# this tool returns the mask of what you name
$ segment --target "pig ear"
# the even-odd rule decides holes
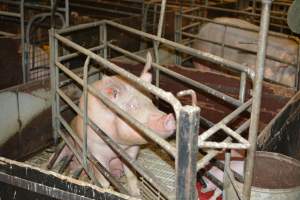
[[[150,52],[148,51],[146,58],[146,63],[142,72],[140,78],[150,83],[151,83],[152,79],[152,74],[148,72],[151,68],[152,62],[152,57]]]

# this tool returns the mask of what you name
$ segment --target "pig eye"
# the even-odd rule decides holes
[[[115,88],[109,87],[110,88],[106,88],[105,91],[107,94],[115,99],[118,97],[119,91],[119,90]]]

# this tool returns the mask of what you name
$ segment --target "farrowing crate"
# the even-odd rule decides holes
[[[127,27],[111,21],[104,20],[96,22],[80,25],[56,31],[52,29],[50,34],[51,48],[51,81],[54,101],[52,107],[54,135],[56,139],[60,135],[82,164],[85,159],[97,164],[97,169],[103,172],[103,169],[88,152],[86,148],[86,143],[77,138],[72,129],[60,113],[68,106],[78,114],[82,116],[97,134],[106,142],[126,161],[136,170],[140,177],[142,184],[142,194],[144,199],[196,199],[195,185],[196,171],[203,168],[218,154],[220,149],[234,149],[253,150],[253,138],[257,133],[257,121],[260,108],[260,91],[257,87],[261,84],[261,79],[252,84],[257,86],[253,93],[255,100],[250,96],[245,99],[246,81],[240,82],[240,94],[238,98],[232,97],[204,84],[193,80],[162,66],[156,60],[152,65],[156,73],[155,86],[139,79],[130,73],[107,60],[109,50],[117,52],[141,63],[145,63],[145,59],[130,52],[123,48],[116,45],[112,42],[116,38],[109,38],[109,29],[116,29],[134,36],[146,38],[162,45],[167,48],[185,53],[231,69],[254,81],[255,73],[252,69],[237,63],[210,54],[195,50],[189,47],[134,29]],[[97,91],[87,83],[89,66],[97,66],[101,72],[105,69],[124,77],[154,95],[162,101],[168,104],[175,114],[177,121],[176,146],[157,136],[154,132],[137,121]],[[75,82],[86,96],[88,91],[98,98],[107,106],[149,138],[168,153],[172,160],[175,159],[175,168],[155,165],[150,167],[159,171],[152,171],[140,162],[133,162],[127,154],[99,128],[85,114],[86,110],[80,110],[77,105],[77,101],[73,100],[64,93],[61,88],[67,85],[58,77],[61,72],[71,79],[68,83]],[[180,91],[179,96],[191,96],[192,106],[184,105],[172,94],[159,88],[160,81],[159,76],[160,72],[166,74],[172,78],[181,82],[196,90],[204,93],[215,100],[226,102],[231,108],[231,112],[218,122],[214,123],[199,115],[200,110],[196,103],[196,93],[192,90]],[[79,33],[88,29],[93,29],[99,32],[94,34],[98,40],[91,45],[78,44],[67,38],[74,32]],[[78,76],[68,69],[68,60],[79,56],[83,57],[82,64],[84,68],[83,76]],[[126,189],[104,170],[104,174],[116,189],[126,193]],[[200,120],[208,127],[199,137],[197,133]],[[79,146],[84,147],[78,152],[67,136],[72,137]],[[220,135],[225,136],[223,141],[211,140],[211,136]],[[204,151],[205,155],[197,161],[198,148]],[[249,141],[241,136],[249,127]],[[246,166],[250,171],[253,161],[250,155]],[[83,165],[91,178],[95,180],[92,173],[88,170],[88,166]],[[246,196],[250,186],[248,181],[244,191]],[[244,180],[251,180],[252,174],[248,173]],[[169,186],[163,179],[170,180],[171,176],[171,181]],[[64,49],[68,49],[69,54],[64,54]],[[262,74],[258,73],[256,77],[262,78]],[[263,55],[259,54],[259,59],[263,59]],[[241,116],[243,120],[236,122]]]

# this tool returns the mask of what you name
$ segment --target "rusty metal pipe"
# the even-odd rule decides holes
[[[254,84],[253,101],[251,113],[251,119],[249,131],[249,136],[248,140],[250,144],[250,148],[248,149],[247,154],[245,172],[245,179],[243,189],[243,199],[250,199],[251,193],[251,187],[253,178],[253,174],[254,162],[256,149],[258,126],[259,126],[260,112],[261,101],[262,91],[262,84],[264,72],[265,59],[267,42],[269,25],[270,17],[270,12],[272,0],[262,0],[263,5],[262,6],[262,15],[261,19],[259,36],[258,41],[258,50],[256,64],[256,74]]]

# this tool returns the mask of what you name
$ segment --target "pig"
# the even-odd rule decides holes
[[[242,154],[234,150],[232,150],[230,165],[230,169],[235,172],[241,175],[245,174],[244,173],[244,161],[240,159],[244,156]],[[201,192],[205,193],[208,192],[213,191],[213,195],[211,196],[209,200],[216,200],[221,194],[222,196],[222,190],[221,190],[212,182],[207,178],[206,177],[202,177],[205,183],[206,183],[206,187],[205,188],[203,187],[201,188]],[[216,177],[220,182],[223,182],[224,174],[224,172],[218,168],[214,166],[213,166],[207,171]],[[220,161],[223,163],[224,163],[224,161]]]
[[[198,36],[204,39],[222,43],[223,39],[225,44],[240,48],[247,50],[257,51],[258,32],[254,32],[227,26],[226,30],[224,25],[210,23],[206,23],[199,28]],[[256,63],[256,54],[245,52],[227,47],[224,48],[224,53],[222,50],[222,46],[206,42],[197,39],[193,44],[193,48],[216,55],[241,64],[246,64],[249,68],[255,69]],[[289,63],[296,64],[298,51],[298,45],[293,39],[282,38],[270,35],[268,38],[267,47],[267,55],[278,58]],[[295,83],[296,69],[294,66],[266,59],[264,76],[268,79],[284,85],[292,87]],[[246,21],[240,19],[224,17],[215,18],[214,21],[219,23],[239,26],[245,28],[257,29],[258,27]],[[194,66],[201,71],[219,73],[214,70],[209,68],[206,66],[201,64],[196,60],[194,60]]]
[[[172,135],[176,127],[176,121],[173,113],[167,114],[157,109],[153,104],[150,98],[138,88],[133,86],[131,82],[119,76],[108,76],[104,75],[102,79],[94,82],[92,86],[138,121],[156,132],[161,138],[166,138]],[[147,142],[143,136],[138,131],[133,128],[125,121],[107,107],[96,97],[89,93],[88,96],[88,117],[115,142],[121,146],[128,154],[132,159],[136,159],[141,145]],[[139,196],[138,182],[137,178],[131,170],[125,165],[122,162],[113,150],[95,133],[91,127],[88,127],[87,134],[88,150],[113,176],[120,177],[124,173],[127,179],[129,192],[132,196]],[[72,127],[82,141],[84,136],[83,129],[83,118],[77,115],[72,122]],[[147,61],[140,77],[143,80],[150,83],[152,79],[152,75],[148,72],[151,67],[152,58],[150,52],[147,55]],[[93,170],[98,180],[104,188],[109,187],[109,182],[100,174],[95,170]],[[83,109],[83,97],[81,97],[79,104],[80,109]]]

